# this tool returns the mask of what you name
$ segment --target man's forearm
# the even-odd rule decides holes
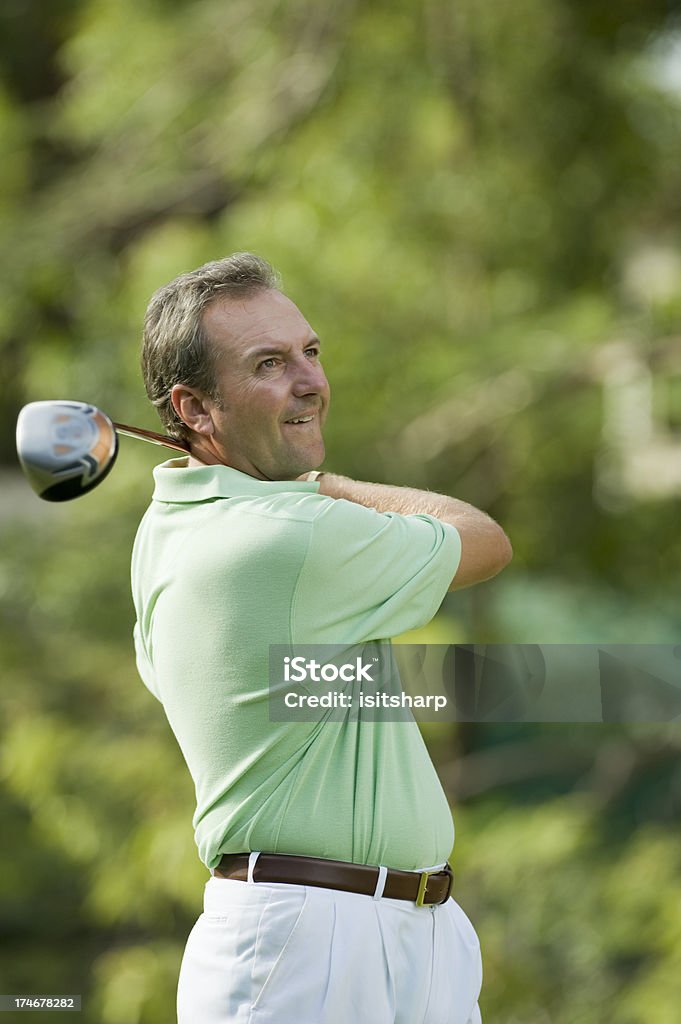
[[[434,492],[407,487],[381,484],[359,481],[336,474],[325,472],[319,476],[320,493],[335,498],[342,498],[374,509],[380,512],[394,512],[405,515],[414,514],[428,514],[456,526],[480,517],[492,523],[490,517],[473,506],[461,500]]]

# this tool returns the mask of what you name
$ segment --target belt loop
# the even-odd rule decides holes
[[[375,900],[381,899],[384,891],[387,875],[387,868],[381,865],[378,869],[378,876],[375,890],[372,898]]]
[[[249,883],[254,883],[254,879],[253,875],[255,866],[258,859],[260,855],[260,851],[254,851],[249,854],[247,881]]]

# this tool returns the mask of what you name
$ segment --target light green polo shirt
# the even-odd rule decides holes
[[[415,722],[332,721],[322,708],[316,722],[271,722],[269,715],[269,644],[354,644],[388,638],[427,623],[438,609],[460,561],[460,537],[455,528],[431,516],[385,513],[320,494],[318,483],[259,480],[224,466],[189,468],[184,457],[156,466],[154,498],[139,527],[132,558],[132,586],[137,618],[134,634],[139,671],[147,687],[161,701],[195,783],[197,805],[193,821],[200,858],[211,869],[224,853],[256,850],[330,858],[414,870],[443,862],[451,852],[455,834],[448,803]]]

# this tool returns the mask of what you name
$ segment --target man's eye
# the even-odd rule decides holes
[[[268,369],[273,368],[276,364],[276,359],[272,358],[269,358],[262,361],[259,365],[260,368],[264,367]]]
[[[319,351],[320,350],[315,347],[311,347],[306,350],[306,354],[310,354],[314,357],[318,357],[319,355]]]

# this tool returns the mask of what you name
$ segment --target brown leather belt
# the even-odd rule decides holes
[[[379,867],[310,857],[261,853],[254,865],[253,882],[286,883],[328,888],[374,896],[379,876]],[[392,869],[387,870],[383,892],[383,897],[411,901],[420,906],[430,906],[445,903],[450,896],[453,880],[452,868],[447,864],[445,868],[434,871],[414,872]],[[213,874],[221,878],[246,881],[248,876],[249,854],[225,854]]]

